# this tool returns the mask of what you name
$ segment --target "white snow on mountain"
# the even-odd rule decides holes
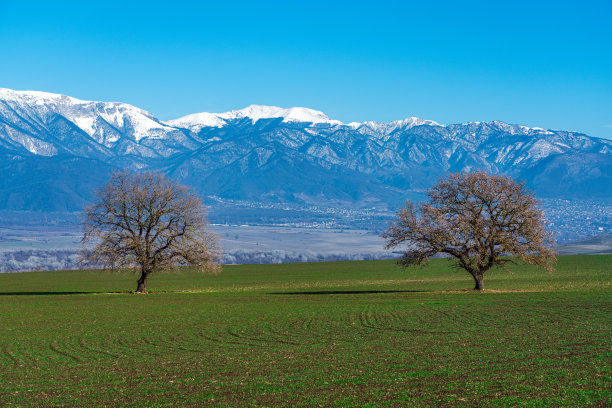
[[[427,125],[434,126],[444,126],[436,122],[415,117],[411,117],[386,123],[369,121],[365,122],[352,122],[345,124],[340,121],[331,119],[322,112],[307,108],[301,107],[284,108],[273,106],[251,105],[245,108],[221,113],[211,113],[205,112],[188,115],[180,118],[163,122],[169,126],[186,128],[196,132],[206,127],[220,128],[226,125],[228,121],[237,120],[248,118],[254,123],[261,119],[282,118],[282,122],[293,122],[317,124],[327,124],[333,126],[346,126],[353,129],[357,129],[365,125],[371,131],[387,133],[399,128],[409,129],[415,126]]]
[[[477,169],[505,173],[526,181],[530,187],[551,196],[611,196],[612,141],[588,137],[580,133],[539,129],[496,121],[443,125],[432,121],[411,117],[386,123],[369,121],[343,124],[319,111],[302,107],[286,108],[256,105],[224,113],[198,113],[162,123],[150,113],[131,105],[115,102],[93,102],[51,93],[0,89],[0,164],[11,171],[3,172],[4,185],[22,186],[25,182],[51,174],[48,179],[61,184],[40,184],[25,197],[21,191],[13,192],[15,199],[0,201],[0,208],[45,208],[56,211],[81,209],[94,187],[114,168],[149,169],[165,171],[180,180],[196,185],[200,192],[238,200],[298,202],[319,205],[323,203],[378,203],[394,206],[407,191],[423,191],[444,173]],[[46,199],[51,194],[58,197],[56,201]]]
[[[138,141],[144,138],[158,138],[163,137],[165,133],[175,130],[171,127],[160,122],[150,113],[132,105],[116,102],[106,102],[86,101],[64,95],[37,91],[16,91],[0,87],[0,100],[12,108],[27,112],[30,119],[44,126],[46,115],[52,113],[61,115],[72,122],[87,134],[95,138],[99,142],[109,142],[99,130],[99,125],[103,122],[126,133],[127,136]]]
[[[409,117],[404,119],[390,122],[392,124],[398,127],[402,127],[409,128],[416,126],[426,125],[433,126],[444,126],[434,121],[427,120],[415,117]]]
[[[300,107],[282,108],[274,106],[254,105],[250,105],[245,108],[222,113],[212,113],[204,112],[185,116],[177,119],[166,121],[165,123],[171,126],[184,127],[194,131],[198,131],[205,127],[223,127],[229,121],[248,118],[254,123],[261,119],[282,118],[282,122],[296,122],[318,124],[342,125],[342,122],[331,119],[322,112],[307,108]]]
[[[244,118],[250,118],[254,123],[260,119],[275,118],[283,118],[283,122],[297,122],[312,123],[316,124],[321,123],[325,123],[335,125],[339,125],[343,123],[336,120],[332,120],[322,112],[307,108],[299,107],[294,107],[286,109],[274,106],[251,105],[243,109],[218,114],[219,117],[230,120]]]
[[[196,132],[205,127],[219,128],[225,126],[227,122],[218,115],[213,113],[201,112],[202,113],[191,114],[177,119],[166,121],[165,124],[175,127],[183,127]]]
[[[285,129],[276,141],[293,149],[303,148],[310,154],[335,162],[336,152],[312,138],[323,136],[328,139],[327,143],[339,143],[337,149],[353,140],[362,139],[367,147],[363,154],[366,163],[388,163],[388,151],[397,156],[401,136],[407,132],[418,134],[434,134],[436,140],[446,140],[450,145],[445,147],[443,155],[450,160],[451,156],[463,157],[458,147],[474,153],[489,137],[499,135],[524,135],[538,139],[550,136],[547,141],[522,147],[517,140],[511,149],[496,154],[497,161],[509,162],[510,152],[521,149],[521,157],[540,158],[565,152],[570,149],[595,145],[600,153],[609,154],[610,144],[606,142],[596,142],[584,136],[572,136],[569,141],[563,136],[548,130],[504,123],[499,121],[485,122],[470,122],[460,125],[442,125],[434,121],[411,117],[386,123],[373,121],[344,123],[330,118],[322,112],[302,107],[283,108],[274,106],[252,105],[242,109],[221,113],[196,113],[162,123],[149,112],[125,103],[84,101],[68,96],[36,91],[17,91],[0,88],[0,117],[5,124],[0,123],[0,139],[13,146],[20,146],[33,154],[50,156],[64,152],[89,155],[87,148],[102,152],[106,155],[133,155],[145,157],[170,156],[176,153],[195,149],[203,142],[214,144],[223,140],[213,132],[234,122],[249,119],[253,124],[262,119],[282,119],[279,123],[304,123],[296,131]],[[419,144],[431,142],[424,140],[406,148],[406,156],[419,163],[426,159],[435,160],[435,152]],[[52,123],[59,115],[65,118],[88,135],[93,147],[79,149],[78,133]],[[239,133],[241,128],[232,129],[228,128],[228,134]],[[265,135],[261,143],[271,141]],[[395,158],[391,161],[396,164],[400,158]],[[113,149],[112,153],[103,149]]]
[[[50,102],[54,102],[64,100],[72,101],[72,103],[79,103],[86,102],[69,96],[41,91],[18,91],[6,88],[0,88],[0,99],[7,101],[15,101],[17,102],[26,101],[31,104],[38,105],[42,105]]]

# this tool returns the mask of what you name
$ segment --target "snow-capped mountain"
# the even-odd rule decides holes
[[[261,119],[270,119],[279,118],[284,122],[296,122],[318,124],[341,125],[340,121],[330,119],[324,113],[307,108],[296,107],[285,109],[273,106],[251,105],[243,109],[230,111],[223,113],[211,113],[205,112],[188,115],[174,120],[167,121],[166,124],[174,127],[185,128],[197,132],[206,127],[224,127],[233,121],[247,119],[254,123]]]
[[[133,154],[144,157],[155,157],[171,154],[174,143],[187,148],[195,148],[198,144],[189,138],[186,133],[159,121],[152,114],[134,106],[122,103],[84,101],[64,95],[32,91],[15,91],[7,89],[0,89],[0,140],[17,151],[42,156],[53,156],[67,154],[103,159],[119,155],[129,155]],[[158,140],[165,140],[162,144]]]
[[[79,210],[91,198],[91,193],[113,169],[124,168],[161,170],[198,189],[202,195],[241,200],[346,206],[373,205],[397,206],[406,196],[423,191],[446,172],[479,169],[506,173],[523,180],[542,197],[612,197],[612,142],[578,133],[525,127],[496,121],[445,125],[413,117],[388,123],[370,122],[345,124],[313,109],[252,105],[244,109],[222,113],[199,113],[164,122],[142,109],[124,103],[83,101],[67,96],[40,92],[0,89],[0,167],[3,176],[0,182],[0,209]]]

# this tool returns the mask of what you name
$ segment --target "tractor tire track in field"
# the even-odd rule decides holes
[[[297,345],[319,343],[324,342],[328,336],[325,329],[329,322],[320,316],[315,315],[311,315],[307,317],[281,321],[279,320],[270,325],[269,331],[273,334],[285,336],[293,344]]]
[[[516,320],[516,316],[520,314],[522,318],[529,320],[535,325],[553,324],[565,322],[574,320],[571,312],[560,308],[556,309],[547,309],[545,314],[538,310],[532,310],[521,308],[504,306],[505,312],[500,312],[501,307],[493,311],[479,309],[473,310],[460,309],[454,308],[449,310],[431,309],[437,315],[440,321],[444,321],[447,327],[453,327],[458,330],[464,330],[468,329],[477,330],[480,328],[504,328],[513,325]],[[427,323],[424,319],[421,323]]]
[[[83,337],[82,337],[78,339],[78,343],[81,348],[90,352],[94,354],[95,355],[103,355],[112,358],[117,358],[121,357],[117,354],[110,352],[106,350],[102,350],[91,346],[87,343],[85,338]]]
[[[17,366],[21,366],[23,365],[22,361],[15,356],[11,351],[10,345],[6,344],[0,348],[0,355],[4,361],[5,361],[9,364]]]
[[[306,335],[308,333],[312,334],[311,330],[308,329],[312,323],[312,317],[307,318],[282,322],[277,320],[267,325],[267,331],[272,335],[277,336],[279,342],[286,344],[297,345],[312,343],[312,337],[309,341]]]
[[[471,309],[454,308],[445,310],[438,308],[432,308],[419,316],[419,324],[425,327],[435,328],[437,333],[454,333],[467,330],[479,330],[483,328],[489,329],[493,327],[506,327],[512,324],[513,317],[501,318],[499,313],[492,314],[480,309],[475,310]]]
[[[119,358],[119,355],[99,348],[91,345],[93,339],[90,337],[75,337],[66,340],[61,343],[61,349],[56,344],[54,347],[56,353],[63,354],[69,354],[76,361],[98,360],[104,358]],[[103,345],[99,345],[100,348]]]
[[[270,343],[278,343],[271,339],[266,336],[265,333],[261,332],[259,337],[253,334],[248,334],[243,331],[238,330],[230,327],[225,331],[228,335],[238,339],[243,340],[247,342],[259,342],[266,346],[270,346]]]
[[[270,348],[335,343],[355,343],[361,335],[372,329],[402,332],[415,332],[400,326],[407,324],[403,315],[370,307],[357,315],[353,312],[337,314],[325,310],[316,312],[296,313],[289,316],[280,314],[251,320],[246,324],[239,321],[192,327],[173,332],[161,331],[149,335],[125,337],[118,333],[78,336],[56,339],[47,343],[33,344],[15,351],[7,344],[0,347],[0,360],[7,364],[24,366],[56,363],[60,360],[77,364],[99,360],[122,359],[145,355],[156,357],[166,355],[186,353],[197,355],[216,347],[227,347],[235,349],[243,347]]]
[[[66,337],[44,344],[33,344],[13,350],[9,344],[0,345],[0,361],[8,365],[18,365],[22,366],[55,363],[59,360],[68,361],[75,364],[100,360],[123,359],[146,355],[156,357],[168,355],[191,354],[195,357],[218,347],[235,349],[248,348],[273,349],[280,347],[295,347],[335,343],[355,344],[365,336],[373,336],[376,331],[394,332],[397,336],[454,333],[468,325],[479,326],[494,318],[490,314],[473,312],[466,309],[441,310],[435,307],[428,307],[404,310],[395,306],[366,304],[360,309],[339,313],[334,310],[307,310],[285,314],[275,314],[233,321],[221,320],[213,322],[203,322],[199,325],[186,327],[173,331],[163,329],[146,335],[125,337],[120,333]]]
[[[2,355],[5,356],[5,361],[9,361],[11,365],[21,367],[33,367],[37,365],[42,358],[46,359],[54,353],[50,353],[48,347],[17,347],[14,345],[6,344],[2,350]]]
[[[263,325],[264,330],[263,331],[267,337],[271,341],[278,344],[297,345],[301,344],[298,340],[291,336],[289,332],[285,330],[286,326],[280,325],[278,323],[278,319]]]
[[[358,314],[358,321],[361,327],[369,329],[402,333],[419,334],[449,334],[455,331],[448,330],[447,321],[441,321],[434,311],[433,315],[430,310],[415,310],[403,312],[385,310],[378,308],[374,310],[371,306],[367,306]]]
[[[150,343],[145,342],[144,338],[133,338],[127,339],[119,337],[116,342],[117,348],[121,351],[121,355],[125,357],[133,356],[137,356],[143,354],[154,356],[159,356],[165,353],[164,351],[158,352],[151,349]]]
[[[227,333],[216,333],[212,335],[210,334],[200,333],[199,336],[202,340],[204,340],[209,344],[216,346],[227,346],[233,348],[237,346],[262,347],[269,347],[269,345],[260,343],[253,342],[239,336],[232,336]]]
[[[311,318],[294,321],[289,320],[282,318],[256,321],[252,322],[248,325],[234,324],[229,324],[223,327],[217,327],[213,330],[202,330],[195,332],[186,333],[183,343],[193,347],[200,344],[203,340],[206,344],[201,345],[209,350],[210,345],[236,347],[240,345],[259,347],[273,347],[282,345],[295,346],[308,342],[312,342],[312,336],[308,339],[304,338],[306,333],[312,332],[311,328],[314,324]]]
[[[200,327],[187,327],[178,331],[161,331],[148,335],[125,337],[118,333],[78,336],[73,336],[38,344],[34,343],[15,350],[8,344],[0,346],[0,360],[7,365],[32,366],[56,363],[62,361],[77,364],[99,360],[122,359],[146,355],[157,357],[167,355],[188,353],[196,356],[217,347],[228,347],[234,349],[245,347],[267,349],[281,347],[291,347],[320,344],[339,343],[354,344],[364,335],[371,335],[373,329],[401,333],[440,333],[427,329],[421,325],[431,320],[431,316],[425,319],[411,312],[400,312],[377,306],[368,306],[358,313],[348,312],[339,314],[329,310],[310,311],[288,315],[277,314],[250,320],[246,323],[240,321],[220,322],[216,324],[204,324]],[[450,316],[443,320],[451,321]],[[433,328],[425,324],[428,329]]]
[[[158,348],[165,354],[169,352],[188,353],[200,354],[205,351],[210,349],[204,341],[191,331],[183,332],[175,333],[171,336],[166,335],[154,341],[149,338],[144,338],[144,342],[149,344],[153,347]]]
[[[497,311],[494,314],[481,309],[476,310],[454,309],[445,311],[436,308],[431,310],[440,318],[445,320],[446,324],[456,327],[458,329],[464,329],[469,328],[476,329],[482,327],[488,328],[495,327],[506,327],[507,325],[512,323],[512,318],[504,319],[504,314]]]
[[[77,355],[72,354],[72,353],[62,349],[60,345],[59,347],[55,341],[48,344],[50,350],[55,353],[61,356],[63,356],[72,360],[76,362],[80,362],[84,360]]]
[[[143,336],[140,340],[134,342],[135,345],[139,345],[138,349],[142,351],[146,351],[152,355],[160,355],[165,354],[167,349],[171,347],[166,337],[156,338],[149,336]]]
[[[310,344],[325,343],[331,341],[349,341],[345,335],[349,324],[348,319],[335,319],[327,317],[324,313],[289,320],[286,316],[253,322],[249,325],[230,324],[224,328],[220,327],[213,331],[204,330],[189,334],[183,339],[182,343],[193,347],[203,340],[218,345],[227,345],[234,347],[241,345],[260,347],[272,347],[285,345],[290,346],[296,346]]]
[[[171,336],[166,333],[160,333],[157,337],[149,336],[141,336],[143,337],[133,339],[129,342],[124,342],[123,345],[130,345],[129,350],[126,350],[128,355],[140,354],[142,353],[157,357],[165,355],[174,350],[175,352],[177,349],[177,343],[179,343],[178,336],[177,335]]]
[[[279,345],[297,345],[299,343],[281,328],[276,327],[275,323],[263,322],[259,322],[252,326],[243,326],[231,325],[213,334],[207,334],[201,333],[201,338],[221,344],[226,343],[234,345],[240,344],[259,347],[273,347]]]
[[[393,312],[388,310],[374,309],[369,305],[359,313],[359,322],[361,326],[368,329],[404,333],[431,333],[431,330],[424,330],[423,327],[429,327],[422,322],[418,311],[411,313],[400,313],[396,311]]]
[[[358,321],[362,327],[370,329],[392,331],[398,331],[393,328],[391,328],[387,322],[388,318],[384,318],[381,313],[377,313],[373,311],[371,306],[368,306],[361,311],[358,316]]]
[[[311,315],[307,317],[288,321],[280,322],[270,325],[270,332],[282,335],[290,339],[291,343],[300,345],[309,344],[344,343],[351,343],[356,342],[354,338],[347,335],[353,333],[358,326],[352,314],[330,317],[330,315],[325,313],[321,313]]]

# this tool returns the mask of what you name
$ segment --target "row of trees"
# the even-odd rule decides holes
[[[409,201],[397,213],[397,218],[383,235],[388,249],[407,244],[401,264],[419,266],[436,254],[445,254],[454,258],[456,267],[467,271],[474,278],[476,290],[484,290],[483,276],[490,268],[519,260],[552,270],[555,260],[552,236],[545,230],[543,214],[537,207],[537,201],[522,185],[505,176],[475,172],[449,175],[428,191],[428,202],[418,206]],[[146,293],[147,278],[154,272],[182,265],[191,265],[207,271],[217,271],[220,251],[215,235],[207,229],[206,211],[200,199],[186,187],[158,173],[150,172],[140,173],[120,172],[114,174],[108,183],[96,193],[94,204],[85,210],[82,262],[92,266],[117,269],[130,269],[139,271],[136,293]]]

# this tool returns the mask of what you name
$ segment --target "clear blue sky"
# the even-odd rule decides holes
[[[63,93],[83,99],[127,102],[150,111],[163,120],[201,111],[220,112],[255,104],[311,107],[343,122],[372,120],[385,121],[416,116],[446,124],[470,121],[496,120],[548,128],[582,131],[593,136],[612,138],[612,0],[556,1],[364,1],[152,1],[141,2],[107,0],[102,2],[0,0],[0,87]]]

